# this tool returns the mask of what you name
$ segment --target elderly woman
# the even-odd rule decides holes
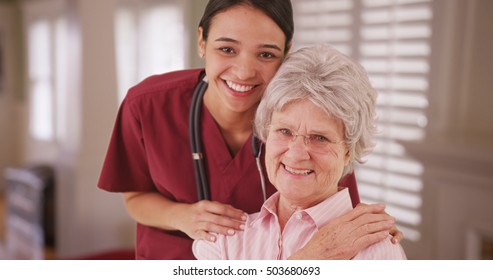
[[[259,138],[266,146],[265,163],[269,179],[278,191],[265,202],[259,212],[248,216],[245,229],[232,236],[218,235],[215,243],[201,240],[194,243],[193,250],[197,259],[285,259],[304,247],[317,231],[332,220],[340,217],[352,209],[350,197],[346,188],[338,185],[339,179],[352,170],[354,161],[362,163],[365,155],[373,149],[372,138],[375,132],[375,108],[376,92],[372,87],[363,68],[348,57],[326,45],[318,45],[296,51],[287,58],[268,87],[258,108],[255,120],[255,130]],[[400,245],[391,243],[390,234],[383,232],[386,236],[379,242],[357,253],[352,259],[405,259],[406,257]]]

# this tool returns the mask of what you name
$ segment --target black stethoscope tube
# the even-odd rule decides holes
[[[190,121],[189,130],[191,139],[190,140],[192,154],[194,165],[195,175],[197,186],[198,200],[210,200],[210,196],[207,176],[205,167],[204,156],[201,138],[201,124],[202,104],[203,96],[208,86],[208,81],[206,75],[195,88],[193,95],[190,113]]]

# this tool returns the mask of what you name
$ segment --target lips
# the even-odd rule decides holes
[[[237,84],[231,81],[226,81],[227,86],[231,89],[237,92],[247,92],[254,88],[256,86],[254,85],[243,85]]]
[[[284,164],[283,165],[285,170],[290,173],[294,175],[308,175],[314,172],[313,170],[309,169],[296,169],[288,166]]]

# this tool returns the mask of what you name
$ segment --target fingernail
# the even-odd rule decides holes
[[[245,214],[242,216],[242,220],[245,221],[247,220],[248,216],[249,215]]]
[[[230,229],[227,231],[229,235],[234,235],[235,233],[235,231],[231,229]]]
[[[243,224],[241,224],[240,227],[241,230],[244,230],[245,229],[245,225]]]
[[[209,241],[214,242],[216,241],[216,237],[214,236],[210,236],[209,239]]]

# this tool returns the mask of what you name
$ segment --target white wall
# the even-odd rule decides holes
[[[1,66],[0,64],[4,89],[0,88],[0,129],[1,133],[0,142],[0,174],[3,174],[3,170],[7,167],[18,163],[17,159],[19,155],[15,144],[18,139],[18,130],[15,128],[20,124],[19,117],[16,113],[19,109],[21,96],[17,93],[21,90],[20,86],[21,82],[20,77],[22,66],[19,49],[20,44],[18,20],[19,14],[14,4],[0,3],[0,55],[2,55]],[[5,184],[4,180],[0,180],[0,194],[2,194],[5,188]]]
[[[478,137],[491,139],[493,130],[493,111],[489,109],[493,101],[491,72],[493,68],[491,48],[493,44],[493,34],[488,28],[492,23],[493,19],[491,15],[493,8],[493,2],[488,0],[473,0],[469,1],[453,0],[437,0],[435,6],[435,25],[437,29],[433,34],[434,53],[432,55],[433,64],[430,100],[429,121],[427,134],[454,134],[460,137]]]
[[[430,95],[429,120],[426,139],[419,143],[404,143],[409,154],[424,164],[423,176],[422,239],[418,242],[403,242],[409,257],[416,259],[475,259],[479,257],[477,245],[482,237],[493,239],[493,112],[493,80],[491,74],[493,70],[493,34],[487,27],[492,25],[493,1],[487,0],[475,0],[467,1],[454,0],[450,1],[438,1],[435,11],[436,26],[439,31],[434,33],[433,40],[434,47],[432,76]]]
[[[68,199],[59,199],[59,241],[58,253],[60,257],[74,257],[114,248],[129,247],[133,245],[134,224],[127,215],[120,195],[110,194],[99,190],[96,186],[117,110],[117,89],[115,63],[114,28],[113,17],[116,5],[116,0],[101,1],[93,0],[76,1],[75,6],[71,7],[77,19],[80,43],[80,95],[78,99],[80,115],[80,143],[73,159],[73,164],[72,176],[65,176],[66,180],[59,183],[59,196]],[[59,159],[65,159],[64,154]]]

